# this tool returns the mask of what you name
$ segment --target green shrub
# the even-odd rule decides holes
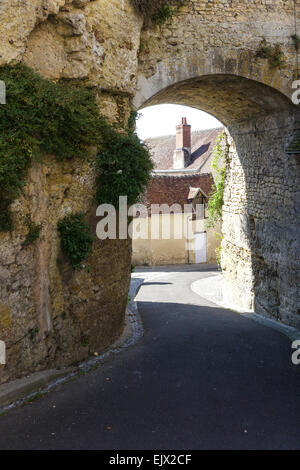
[[[151,21],[156,24],[162,24],[172,17],[174,13],[174,8],[171,6],[179,6],[185,3],[186,0],[135,0],[131,0],[134,7],[136,11],[144,17],[145,22]]]
[[[28,169],[35,158],[39,158],[44,153],[53,154],[60,160],[87,156],[87,147],[99,142],[99,127],[102,118],[95,100],[95,93],[87,88],[66,84],[56,84],[43,78],[25,65],[20,65],[0,67],[0,79],[5,82],[7,94],[7,104],[0,106],[0,120],[1,124],[0,137],[0,231],[12,230],[12,221],[8,206],[20,195]]]
[[[114,205],[117,209],[119,202],[119,196],[127,196],[129,205],[136,203],[139,196],[146,188],[150,180],[153,167],[148,148],[143,144],[135,134],[131,133],[124,134],[120,133],[115,129],[107,125],[102,130],[102,141],[99,148],[99,152],[96,158],[96,169],[98,173],[97,182],[96,200],[98,204],[106,203]]]
[[[82,267],[81,263],[89,256],[92,250],[93,239],[91,234],[90,227],[84,220],[84,214],[80,213],[76,213],[74,214],[70,214],[66,216],[58,222],[58,229],[61,239],[61,247],[63,252],[70,261],[73,269],[81,269]]]
[[[31,244],[40,237],[40,233],[42,229],[43,224],[37,224],[33,222],[30,216],[30,214],[27,214],[25,219],[25,223],[28,229],[28,232],[26,236],[25,240],[22,244],[22,246],[27,246]]]
[[[166,1],[164,0],[150,0],[152,1],[146,0],[131,0],[133,6],[137,12],[145,17],[149,18],[153,16],[158,11],[162,4],[166,3]]]

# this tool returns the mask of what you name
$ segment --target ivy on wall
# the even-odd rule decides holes
[[[223,131],[218,137],[216,144],[213,150],[213,157],[211,166],[214,179],[213,191],[209,199],[207,208],[208,212],[208,217],[206,223],[206,227],[209,228],[215,227],[217,223],[221,221],[222,215],[222,210],[224,202],[224,193],[225,181],[226,169],[225,165],[226,157],[226,136],[225,131]]]
[[[59,160],[67,160],[75,157],[84,158],[92,158],[91,148],[96,146],[99,150],[95,159],[95,167],[98,175],[96,198],[98,202],[117,203],[119,195],[128,195],[128,203],[134,203],[147,184],[152,170],[152,163],[148,150],[134,133],[135,113],[130,116],[127,132],[122,132],[109,124],[101,114],[94,90],[74,84],[54,83],[44,78],[26,66],[20,65],[0,67],[0,79],[5,82],[7,91],[7,104],[0,107],[0,231],[13,230],[10,205],[21,193],[25,183],[28,169],[36,158],[41,160],[44,154],[53,154]]]
[[[225,131],[222,131],[218,137],[215,145],[213,149],[213,155],[211,167],[214,179],[213,191],[209,199],[207,208],[208,216],[206,223],[207,229],[215,227],[222,219],[222,212],[224,201],[224,194],[226,170],[227,144]],[[216,250],[216,255],[217,263],[221,268],[221,255],[222,247],[221,242],[223,238],[222,234],[216,232],[215,234],[220,243]]]
[[[7,104],[0,107],[0,231],[12,230],[12,221],[9,206],[21,193],[28,170],[34,159],[41,159],[43,154],[54,154],[58,160],[70,159],[74,157],[86,158],[88,145],[97,144],[99,137],[99,125],[102,120],[96,104],[94,92],[85,88],[67,85],[57,84],[45,79],[24,65],[20,65],[0,67],[0,79],[5,82],[7,93]]]

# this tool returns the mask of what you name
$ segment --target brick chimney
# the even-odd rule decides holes
[[[173,156],[173,169],[181,169],[185,168],[188,164],[190,159],[191,153],[191,126],[187,124],[187,119],[183,116],[181,124],[176,126],[176,149]]]

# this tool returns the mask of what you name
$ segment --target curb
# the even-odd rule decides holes
[[[1,408],[6,406],[22,397],[29,396],[38,389],[44,388],[49,385],[53,381],[65,376],[73,370],[71,369],[54,370],[49,370],[38,372],[24,378],[19,379],[0,386],[0,406]]]
[[[118,354],[136,343],[143,335],[143,326],[134,297],[136,296],[140,287],[144,281],[143,279],[136,279],[132,278],[130,285],[129,294],[132,299],[127,305],[125,319],[125,326],[122,335],[111,346],[98,356],[94,357],[83,362],[78,367],[59,369],[45,370],[17,380],[1,385],[0,386],[0,416],[11,409],[31,401],[54,390],[57,386],[62,385],[79,376],[95,369],[111,356]]]
[[[220,286],[222,282],[222,274],[218,274],[212,273],[212,274],[202,279],[197,280],[191,284],[191,290],[200,297],[221,307],[235,312],[247,318],[277,331],[285,335],[292,341],[300,339],[300,331],[294,327],[286,325],[274,319],[262,315],[252,311],[236,307],[236,306],[228,304],[224,301]],[[214,278],[213,283],[208,280]]]

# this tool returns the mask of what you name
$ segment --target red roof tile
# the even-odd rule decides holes
[[[143,197],[141,202],[149,208],[153,204],[166,204],[170,206],[173,204],[179,204],[183,210],[184,204],[188,204],[188,198],[190,190],[190,187],[195,188],[200,188],[204,194],[208,195],[212,192],[213,179],[210,174],[200,174],[198,175],[176,176],[154,176],[151,181],[146,193]]]

